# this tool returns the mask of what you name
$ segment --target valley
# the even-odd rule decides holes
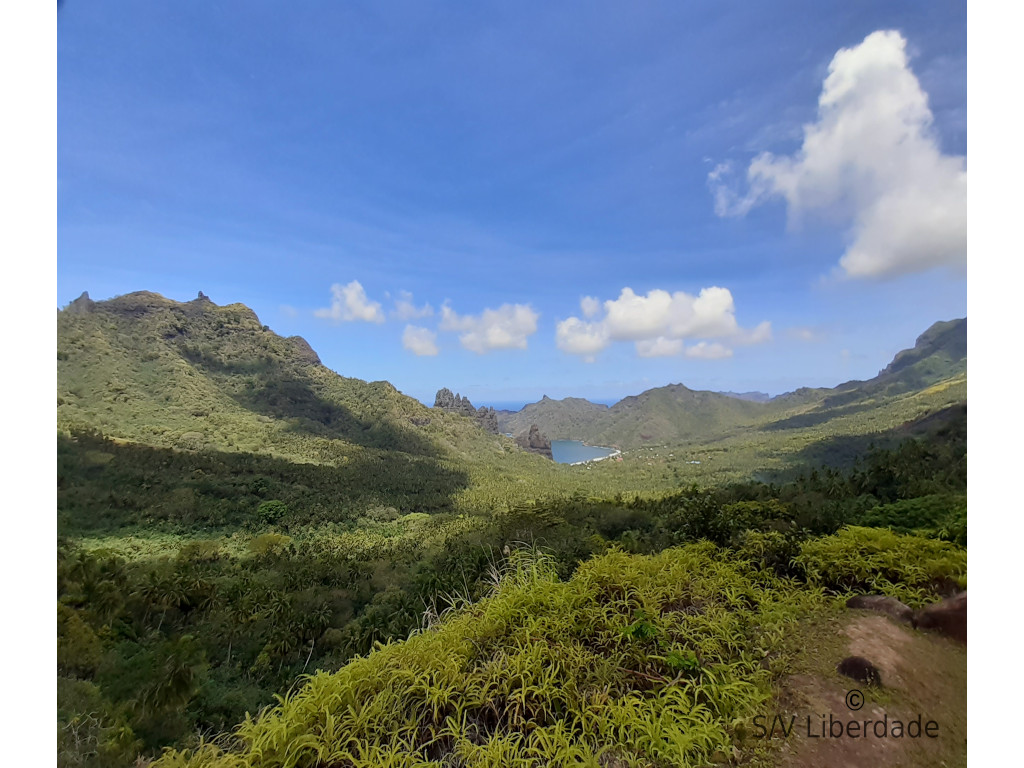
[[[58,313],[58,757],[65,765],[127,765],[155,759],[160,766],[267,765],[634,765],[775,764],[778,754],[751,740],[742,725],[776,699],[806,659],[800,648],[853,592],[882,592],[917,610],[966,585],[966,320],[936,323],[871,380],[747,400],[672,383],[605,406],[577,398],[539,400],[514,413],[479,414],[438,393],[445,407],[427,407],[384,381],[368,382],[329,370],[303,339],[276,335],[244,304],[217,305],[202,295],[187,303],[140,291],[100,302],[83,296]],[[575,440],[620,451],[610,459],[565,465],[525,449],[516,439],[534,427],[549,441]],[[818,670],[835,687],[835,672]]]

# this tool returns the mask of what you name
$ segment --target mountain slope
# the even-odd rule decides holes
[[[484,433],[471,419],[427,407],[397,391],[391,384],[344,377],[326,368],[301,337],[284,338],[268,330],[250,309],[238,303],[219,307],[203,295],[191,302],[176,302],[151,292],[138,292],[95,303],[84,295],[58,314],[58,430],[97,430],[108,436],[163,448],[261,454],[316,464],[376,466],[384,476],[418,461],[425,472],[477,467],[479,476],[499,476],[506,472],[544,476],[543,460],[520,451],[509,438]]]
[[[917,338],[915,347],[898,352],[891,362],[875,377],[866,381],[853,381],[842,384],[835,388],[836,394],[827,396],[824,401],[825,406],[841,405],[864,397],[889,396],[922,389],[961,374],[967,374],[967,319],[962,319],[936,322]]]
[[[552,439],[577,439],[596,444],[633,448],[649,444],[677,444],[720,439],[745,428],[777,430],[812,426],[878,407],[882,401],[949,382],[957,383],[966,377],[966,318],[936,323],[918,338],[914,348],[901,351],[877,376],[866,381],[850,381],[833,388],[804,388],[769,399],[689,389],[680,383],[657,388],[624,399],[608,408],[575,397],[557,401],[546,397],[514,414],[500,414],[499,421],[502,431],[523,432],[533,423]]]
[[[656,444],[672,444],[719,436],[735,428],[754,424],[765,419],[766,410],[763,404],[739,399],[713,392],[691,390],[680,383],[644,391],[640,395],[624,398],[593,424],[593,440],[599,443],[633,447],[647,443]]]
[[[500,412],[498,416],[499,431],[516,435],[527,433],[532,425],[536,424],[545,435],[552,439],[564,439],[585,440],[591,435],[590,425],[609,410],[607,405],[595,403],[582,398],[569,397],[559,400],[552,399],[545,395],[540,401],[526,405],[518,412]]]

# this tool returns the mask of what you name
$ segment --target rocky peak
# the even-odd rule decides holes
[[[65,311],[71,314],[85,314],[91,312],[96,304],[91,300],[87,291],[84,291],[80,296],[68,305]]]
[[[532,424],[527,435],[520,435],[516,438],[516,442],[520,447],[529,452],[545,456],[549,459],[553,459],[553,457],[550,440],[544,435],[540,433],[538,425]]]
[[[497,414],[493,408],[485,407],[475,408],[469,399],[451,391],[447,388],[442,388],[436,393],[434,407],[449,412],[474,418],[484,430],[494,434],[498,434]]]

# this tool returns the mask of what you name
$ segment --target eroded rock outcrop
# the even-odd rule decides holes
[[[442,388],[436,393],[434,407],[452,413],[474,418],[482,429],[493,434],[498,434],[498,423],[496,411],[490,407],[475,408],[469,399],[451,391],[447,388]]]
[[[553,459],[550,439],[540,433],[539,427],[534,423],[530,428],[528,434],[520,435],[515,438],[517,444],[525,450],[529,452],[545,456],[549,459]]]

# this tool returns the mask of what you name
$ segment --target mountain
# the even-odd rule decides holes
[[[936,322],[918,337],[914,347],[898,352],[890,363],[871,379],[864,381],[855,380],[843,383],[831,390],[813,390],[821,399],[821,408],[834,408],[881,397],[890,397],[925,389],[955,377],[966,376],[967,366],[967,319],[960,319]]]
[[[625,398],[617,403],[592,425],[591,442],[619,447],[634,447],[645,444],[673,444],[718,436],[737,427],[754,425],[766,417],[766,409],[763,404],[741,400],[714,392],[692,390],[680,383],[648,390],[638,395]]]
[[[767,393],[756,391],[741,393],[727,391],[717,393],[727,396],[743,400],[754,402],[767,402],[773,398]]]
[[[498,412],[498,425],[501,432],[516,435],[526,434],[532,425],[538,425],[541,432],[551,439],[567,439],[582,440],[590,437],[590,425],[599,417],[610,409],[607,405],[594,403],[582,398],[568,397],[557,401],[544,395],[539,402],[528,404],[518,412]]]
[[[534,423],[551,439],[578,439],[594,444],[633,448],[648,444],[675,444],[716,439],[742,428],[777,430],[818,425],[833,418],[849,415],[852,409],[869,409],[883,399],[916,392],[966,375],[966,318],[935,323],[918,338],[914,348],[901,351],[877,376],[866,381],[850,381],[833,388],[804,388],[772,398],[760,392],[743,393],[699,391],[677,384],[651,389],[607,407],[578,398],[553,399],[546,397],[514,414],[498,413],[500,431],[522,434]]]
[[[329,371],[302,337],[281,337],[262,324],[254,312],[243,304],[217,305],[201,293],[195,300],[180,303],[144,290],[103,301],[93,301],[85,294],[58,313],[58,428],[66,432],[88,428],[113,437],[165,448],[264,454],[301,462],[340,464],[366,457],[387,463],[403,455],[402,462],[483,461],[518,451],[510,440],[480,430],[473,419],[428,408],[385,381],[368,382]]]

